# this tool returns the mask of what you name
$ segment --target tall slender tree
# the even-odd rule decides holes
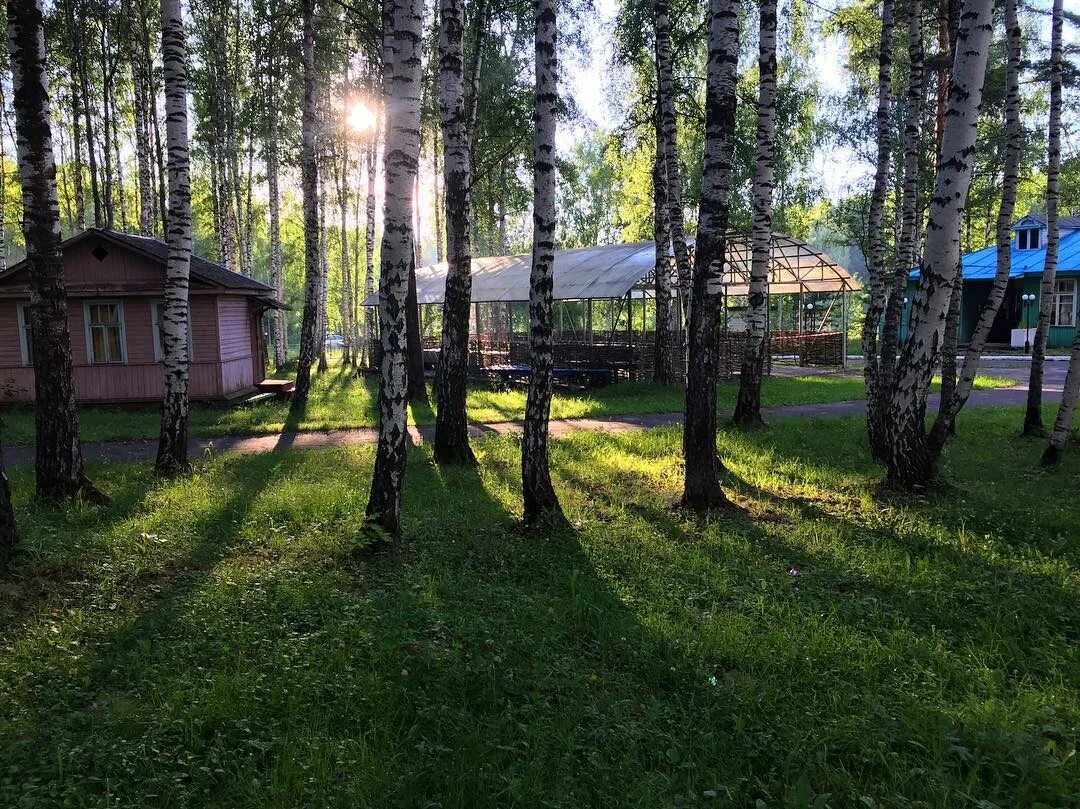
[[[187,73],[187,52],[180,0],[161,0],[162,48],[164,76],[169,187],[169,206],[166,227],[166,239],[169,247],[161,322],[161,342],[165,379],[161,426],[155,469],[159,475],[173,475],[187,471],[189,338],[189,275],[192,246],[192,232],[187,113],[188,94]]]
[[[723,278],[727,243],[726,238],[731,202],[739,40],[739,0],[710,0],[705,110],[705,148],[690,309],[688,370],[684,414],[683,453],[685,461],[683,506],[696,510],[705,510],[730,503],[719,486],[718,473],[721,467],[716,445],[716,391],[719,350],[720,309],[723,303]]]
[[[907,19],[908,58],[907,73],[907,89],[903,136],[903,166],[900,213],[901,219],[899,247],[890,285],[886,292],[877,385],[881,391],[891,391],[899,342],[904,297],[907,291],[909,275],[917,256],[919,160],[921,149],[921,141],[924,89],[923,79],[922,0],[909,0]]]
[[[81,490],[94,491],[85,478],[73,379],[73,368],[68,321],[68,305],[60,247],[61,237],[46,62],[45,33],[41,0],[11,0],[7,3],[9,56],[11,68],[18,158],[23,202],[23,233],[26,245],[30,295],[30,325],[35,382],[36,462],[36,489],[39,500],[60,500],[74,496]]]
[[[761,414],[761,390],[768,326],[769,278],[771,259],[772,227],[771,223],[775,148],[776,40],[777,16],[776,0],[759,0],[759,94],[755,170],[753,195],[752,253],[747,315],[747,338],[741,367],[739,391],[733,421],[743,427],[755,427],[764,424]]]
[[[1062,110],[1063,0],[1054,0],[1052,14],[1052,42],[1051,51],[1049,148],[1047,180],[1047,226],[1048,234],[1045,272],[1057,264],[1059,245],[1059,229],[1058,214]],[[1064,450],[1072,428],[1077,401],[1080,396],[1080,330],[1073,344],[1062,398],[1049,442],[1042,457],[1043,465],[1052,465],[1058,462]],[[1029,399],[1027,422],[1033,423],[1040,416],[1041,402],[1035,404]],[[1044,281],[1041,292],[1044,296],[1048,295]],[[1032,377],[1036,376],[1033,362]],[[1041,389],[1041,372],[1038,381]]]
[[[386,136],[384,156],[385,186],[379,298],[381,350],[379,410],[379,431],[367,520],[391,537],[399,536],[401,501],[406,464],[407,390],[406,339],[406,304],[410,264],[414,260],[412,222],[413,187],[418,168],[420,113],[420,51],[422,47],[422,5],[420,0],[388,0],[384,6],[383,52],[384,70],[383,96],[386,113]]]
[[[318,175],[316,159],[316,126],[314,0],[300,0],[303,36],[302,62],[303,66],[302,137],[300,150],[301,180],[303,203],[305,260],[304,301],[296,382],[291,402],[291,415],[299,415],[305,410],[310,390],[311,368],[316,359],[316,352],[321,339],[317,332],[321,278],[320,267],[318,197]]]
[[[1031,350],[1031,361],[1027,400],[1023,430],[1024,435],[1045,435],[1042,417],[1042,400],[1045,359],[1055,289],[1060,236],[1058,216],[1060,171],[1061,167],[1062,65],[1062,34],[1063,0],[1054,0],[1052,15],[1051,70],[1050,85],[1051,98],[1048,133],[1046,208],[1047,230],[1046,258],[1040,286],[1040,296],[1037,326]],[[1058,421],[1065,417],[1071,424],[1071,407],[1066,408],[1067,400],[1063,398],[1063,405],[1059,410]]]
[[[675,88],[671,49],[671,25],[667,0],[654,0],[653,9],[654,39],[658,94],[660,113],[660,132],[666,179],[666,195],[668,210],[668,232],[671,241],[680,282],[685,286],[689,284],[692,272],[691,259],[685,235],[682,184],[677,145],[677,124],[675,108]]]
[[[877,151],[875,175],[868,216],[868,306],[863,325],[862,342],[867,409],[867,424],[871,452],[876,459],[883,461],[888,457],[887,428],[888,389],[881,384],[878,354],[878,335],[886,298],[884,259],[885,255],[884,212],[888,184],[891,153],[891,124],[892,88],[893,0],[881,0],[881,36],[878,59],[878,87],[876,121],[876,141]]]
[[[1001,198],[996,225],[996,271],[990,290],[982,306],[966,352],[964,361],[953,396],[947,398],[942,394],[941,405],[930,434],[930,451],[937,457],[944,445],[957,416],[969,397],[985,346],[1005,295],[1009,280],[1011,265],[1012,225],[1015,208],[1017,183],[1023,136],[1020,114],[1019,79],[1022,55],[1022,34],[1017,15],[1017,0],[1005,0],[1004,11],[1007,46],[1005,76],[1005,121],[1006,151],[1002,181]]]
[[[662,384],[673,384],[681,379],[681,374],[675,361],[674,342],[676,336],[675,317],[675,306],[673,298],[669,256],[670,234],[668,227],[667,190],[666,170],[659,104],[657,104],[655,127],[656,143],[653,173],[655,258],[654,263],[655,346],[654,351],[654,380]]]
[[[932,198],[919,284],[912,307],[911,334],[898,363],[889,408],[888,468],[890,481],[904,487],[926,486],[937,471],[925,430],[926,399],[941,343],[953,286],[959,273],[961,223],[972,175],[983,84],[992,30],[992,0],[968,0],[960,21],[945,128]]]
[[[526,406],[522,458],[522,477],[525,524],[531,524],[543,520],[563,521],[561,507],[551,481],[548,454],[548,434],[554,363],[553,338],[553,273],[556,220],[556,121],[558,102],[557,79],[557,0],[534,0],[535,26],[535,59],[533,185],[534,190],[532,263],[530,276],[529,331],[531,372]]]
[[[471,300],[470,199],[470,135],[467,124],[464,84],[464,5],[462,0],[441,0],[440,15],[439,103],[444,151],[444,193],[448,255],[448,267],[443,310],[441,348],[436,380],[437,410],[434,456],[437,462],[449,464],[471,464],[476,461],[469,445],[466,413],[466,385],[468,350],[469,310]]]
[[[365,151],[365,177],[366,183],[365,206],[365,262],[364,291],[365,301],[375,293],[375,280],[374,263],[376,224],[375,220],[376,210],[376,144],[378,131],[375,136],[370,140]],[[379,362],[379,358],[373,355],[377,332],[377,324],[370,309],[366,309],[364,319],[365,351],[369,354],[367,361],[372,367]]]
[[[0,453],[0,571],[2,571],[11,558],[18,544],[19,539],[12,502],[10,486],[3,460],[2,453]]]

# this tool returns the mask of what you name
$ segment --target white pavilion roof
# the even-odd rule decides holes
[[[554,251],[554,300],[609,299],[622,298],[653,275],[655,260],[655,243],[651,242],[598,246]],[[775,294],[850,291],[859,288],[858,282],[828,255],[800,240],[778,234],[773,237],[770,291]],[[528,301],[531,254],[493,257],[473,257],[472,262],[472,301],[478,303]],[[733,233],[728,235],[728,251],[723,282],[727,295],[747,295],[750,270],[750,239],[746,235]],[[420,304],[442,304],[448,264],[442,262],[416,269],[418,300]],[[378,305],[378,293],[365,300],[365,306]]]

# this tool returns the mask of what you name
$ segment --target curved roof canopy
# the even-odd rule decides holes
[[[555,251],[554,270],[554,300],[567,300],[624,298],[632,289],[652,286],[656,246],[652,241],[628,244],[599,246]],[[828,255],[800,240],[777,234],[773,238],[770,275],[771,291],[775,294],[850,291],[858,288],[858,282]],[[472,301],[476,303],[528,301],[531,254],[472,258]],[[749,236],[733,233],[728,235],[728,261],[722,283],[729,295],[747,295],[751,252]],[[419,304],[442,304],[448,264],[443,262],[418,268],[416,272],[418,300]],[[378,293],[365,299],[365,306],[378,305]]]

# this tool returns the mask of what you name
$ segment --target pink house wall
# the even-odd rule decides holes
[[[160,399],[163,389],[163,368],[155,358],[152,304],[163,296],[164,269],[161,262],[102,239],[88,238],[64,248],[65,280],[69,296],[69,324],[77,400],[86,402],[149,401]],[[193,280],[190,295],[192,360],[189,371],[189,392],[192,398],[212,400],[254,387],[257,366],[252,329],[253,311],[248,295],[225,292]],[[24,364],[21,351],[17,305],[28,302],[28,293],[13,280],[0,288],[0,398],[34,399],[33,370]],[[89,300],[110,300],[122,304],[126,363],[89,365],[83,303]],[[107,252],[102,260],[93,254],[99,245]]]

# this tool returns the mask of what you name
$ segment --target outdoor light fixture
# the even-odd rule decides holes
[[[1026,354],[1030,352],[1031,345],[1030,340],[1030,309],[1037,296],[1033,293],[1025,293],[1021,295],[1025,312],[1025,345],[1024,349]]]
[[[909,298],[905,296],[902,302],[903,309],[902,314],[902,331],[903,333],[901,339],[906,339],[910,328],[910,317],[911,313],[907,306],[909,302]]]

